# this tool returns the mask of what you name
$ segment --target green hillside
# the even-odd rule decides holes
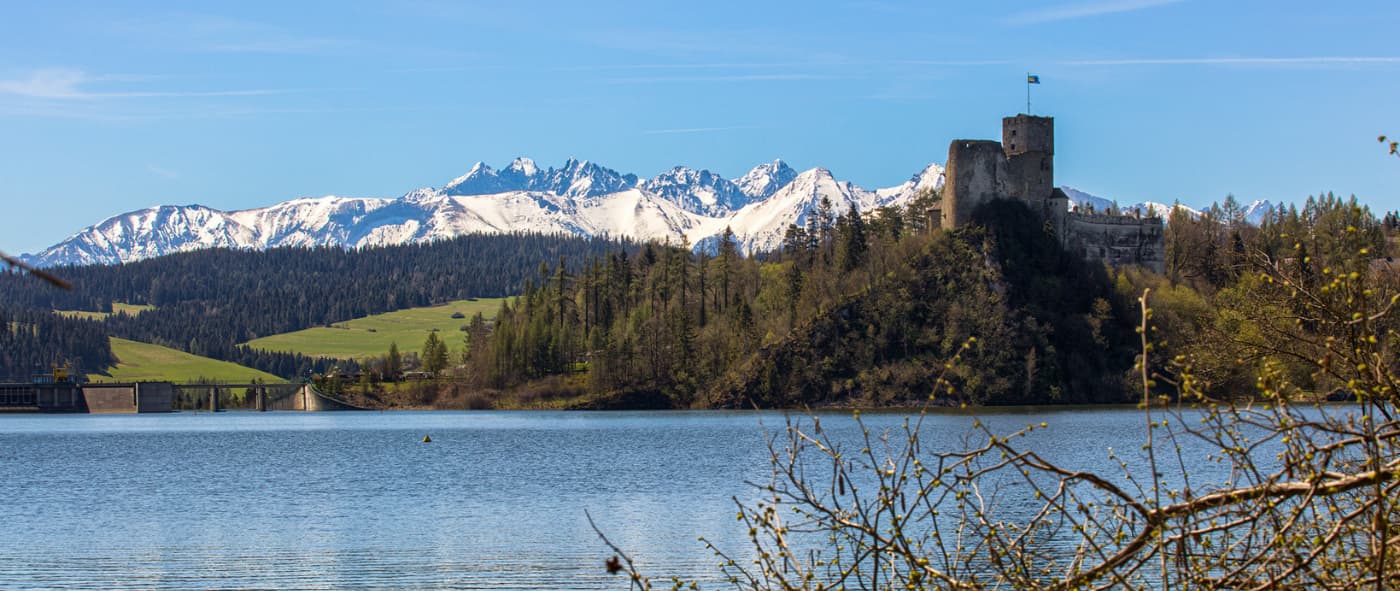
[[[452,350],[461,350],[463,333],[460,328],[468,324],[472,316],[479,312],[489,319],[494,317],[501,304],[501,298],[484,298],[475,300],[461,300],[438,306],[413,308],[356,319],[326,327],[317,327],[248,341],[247,346],[258,349],[346,359],[356,359],[384,354],[395,341],[402,352],[416,351],[421,347],[429,332],[436,328]],[[460,314],[462,318],[453,318],[453,314]]]
[[[257,381],[273,383],[281,383],[286,381],[274,375],[231,363],[197,356],[161,346],[111,337],[111,349],[120,362],[108,370],[108,377],[94,374],[88,376],[94,382],[161,381],[184,383],[206,380],[229,382],[246,382]]]

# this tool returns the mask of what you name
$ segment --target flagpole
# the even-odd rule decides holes
[[[1030,86],[1031,88],[1030,79],[1030,75],[1027,71],[1026,77],[1027,99],[1027,109],[1026,114],[1031,115],[1031,109]]]

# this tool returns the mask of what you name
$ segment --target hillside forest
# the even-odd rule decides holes
[[[0,381],[23,381],[57,363],[71,363],[74,375],[99,373],[114,362],[106,337],[113,336],[164,346],[202,356],[232,362],[291,379],[330,372],[332,368],[355,371],[356,361],[325,359],[251,349],[240,344],[255,338],[330,324],[372,314],[472,297],[496,297],[515,294],[541,261],[564,255],[580,258],[636,248],[631,242],[528,234],[469,235],[432,243],[352,250],[336,248],[281,248],[259,251],[215,249],[186,252],[115,266],[59,267],[51,271],[73,284],[73,290],[62,290],[31,277],[14,273],[0,274],[0,321],[0,371]],[[138,314],[111,314],[114,302],[155,307]],[[100,313],[95,319],[61,318],[53,311],[84,311]]]
[[[976,212],[976,225],[947,232],[932,227],[926,213],[937,198],[927,194],[906,207],[841,213],[822,202],[801,226],[790,226],[779,251],[742,257],[732,236],[723,236],[709,252],[683,245],[643,244],[541,236],[466,237],[437,244],[359,250],[202,251],[114,267],[60,269],[74,284],[103,286],[64,293],[14,275],[0,279],[0,297],[11,328],[3,349],[4,371],[21,372],[45,355],[61,355],[90,373],[110,362],[99,337],[9,360],[17,335],[35,334],[33,317],[57,309],[103,310],[115,301],[155,305],[155,310],[96,321],[71,320],[46,330],[122,336],[240,363],[289,378],[319,373],[322,387],[376,406],[626,408],[790,407],[832,405],[893,406],[925,402],[991,404],[1096,403],[1135,399],[1129,373],[1138,354],[1138,296],[1149,287],[1154,314],[1153,367],[1190,366],[1206,390],[1221,396],[1248,396],[1281,334],[1326,340],[1289,309],[1292,294],[1272,277],[1287,277],[1320,289],[1339,276],[1374,287],[1364,298],[1392,292],[1395,275],[1388,262],[1400,224],[1394,212],[1378,218],[1354,199],[1327,194],[1273,211],[1252,225],[1233,196],[1193,216],[1178,208],[1166,222],[1166,275],[1085,262],[1063,251],[1030,211],[1015,202],[995,202]],[[314,359],[238,346],[252,338],[457,298],[510,295],[494,316],[466,319],[461,334],[429,333],[423,343],[400,343],[380,356],[355,360]],[[1300,361],[1291,377],[1320,393],[1344,384]],[[935,380],[946,372],[951,389],[934,393]]]

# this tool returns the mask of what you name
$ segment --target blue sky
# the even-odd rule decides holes
[[[1400,3],[1189,0],[730,2],[613,1],[561,2],[336,1],[332,2],[5,2],[0,10],[0,250],[34,252],[110,215],[154,205],[197,203],[226,210],[257,207],[300,196],[339,195],[395,197],[420,186],[440,186],[479,160],[500,167],[521,154],[549,167],[574,156],[647,177],[681,163],[736,177],[758,163],[782,157],[798,170],[820,165],[866,188],[898,184],[930,162],[942,162],[953,138],[998,138],[1000,117],[1025,110],[1025,73],[1039,74],[1032,110],[1057,117],[1057,182],[1125,202],[1151,200],[1201,205],[1225,197],[1297,201],[1326,190],[1356,195],[1376,209],[1400,209],[1400,159],[1386,156],[1375,136],[1400,134],[1400,49],[1394,44]]]

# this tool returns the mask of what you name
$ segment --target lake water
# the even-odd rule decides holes
[[[588,525],[585,511],[650,574],[717,581],[716,559],[695,539],[700,535],[742,555],[746,532],[738,529],[732,497],[754,498],[749,482],[765,482],[769,473],[764,433],[782,430],[785,414],[745,412],[464,412],[268,413],[232,412],[118,416],[0,415],[0,589],[625,589],[625,578],[606,574],[602,562],[611,554]],[[1125,408],[1021,409],[983,414],[983,418],[1005,430],[1044,420],[1052,426],[1034,438],[1034,446],[1073,467],[1103,468],[1107,447],[1137,450],[1144,432],[1142,412]],[[925,440],[931,449],[962,449],[973,418],[952,412],[928,418]],[[859,429],[845,412],[822,415],[822,427],[853,438]],[[876,431],[900,426],[903,414],[866,413],[866,425]]]

